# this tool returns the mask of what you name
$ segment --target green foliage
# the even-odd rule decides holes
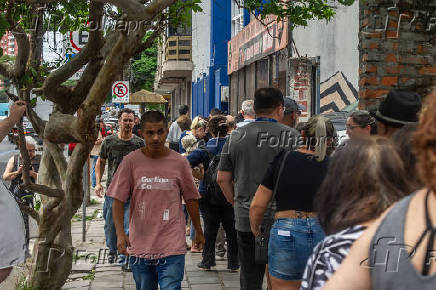
[[[64,0],[57,4],[52,4],[47,6],[47,16],[44,20],[44,24],[49,30],[54,31],[58,31],[64,34],[70,31],[79,31],[88,30],[87,24],[89,12],[89,5],[88,1],[84,0]]]
[[[93,268],[90,273],[82,278],[84,280],[94,280],[95,278],[95,271]],[[95,260],[96,258],[94,255],[91,259],[93,258]],[[92,262],[90,263],[95,263],[95,261],[90,261]]]
[[[100,203],[96,200],[96,199],[92,198],[90,201],[89,205],[96,205]]]
[[[36,200],[35,203],[34,208],[36,211],[40,211],[39,210],[41,206],[41,201],[40,200]]]
[[[256,15],[263,21],[269,15],[277,15],[278,20],[289,19],[291,28],[298,26],[307,26],[309,20],[314,19],[323,20],[321,19],[329,20],[334,16],[335,12],[333,8],[328,5],[329,1],[325,0],[309,0],[293,1],[271,0],[266,1],[258,0],[244,0],[244,7]],[[337,0],[339,4],[348,5],[352,5],[355,0]]]
[[[132,92],[138,91],[142,89],[152,91],[156,72],[157,68],[157,41],[155,40],[152,46],[136,56],[132,64]],[[148,32],[145,37],[145,41],[150,36],[152,32]]]
[[[146,111],[157,110],[163,113],[165,113],[165,104],[145,104]]]
[[[169,19],[171,19],[171,24],[175,26],[175,27],[179,26],[183,26],[188,27],[191,25],[191,18],[192,12],[196,13],[197,12],[202,12],[202,9],[199,4],[201,4],[201,0],[179,0],[169,8]]]
[[[17,290],[31,290],[35,289],[31,286],[30,282],[27,281],[26,277],[21,277],[18,282],[15,288]]]

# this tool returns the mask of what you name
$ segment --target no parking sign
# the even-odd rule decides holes
[[[118,81],[113,84],[112,89],[112,102],[115,103],[129,103],[129,81]]]

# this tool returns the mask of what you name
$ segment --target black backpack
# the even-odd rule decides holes
[[[226,199],[219,186],[216,181],[217,179],[218,166],[220,161],[220,154],[213,156],[208,150],[208,153],[211,158],[211,160],[207,169],[205,172],[203,181],[206,189],[206,193],[204,197],[206,201],[212,205],[217,206],[232,206]]]

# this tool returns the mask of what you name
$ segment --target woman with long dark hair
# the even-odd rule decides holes
[[[399,201],[374,222],[354,244],[341,266],[327,283],[324,289],[342,290],[343,289],[404,290],[408,289],[433,290],[436,284],[436,265],[434,257],[436,246],[436,188],[436,95],[428,95],[423,107],[418,127],[414,137],[414,147],[418,162],[417,167],[419,175],[424,187]],[[364,259],[365,267],[361,266]]]
[[[326,177],[316,196],[314,204],[320,222],[327,235],[315,248],[307,264],[302,283],[301,289],[322,289],[325,283],[333,274],[340,265],[353,243],[378,216],[391,205],[409,193],[411,186],[408,181],[407,174],[401,158],[397,152],[395,146],[387,139],[375,136],[354,138],[343,148],[334,155],[330,162]]]

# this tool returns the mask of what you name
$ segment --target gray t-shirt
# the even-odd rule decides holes
[[[249,210],[252,199],[256,191],[264,176],[265,172],[269,165],[282,148],[293,149],[298,140],[299,132],[287,126],[276,122],[260,121],[255,121],[234,130],[223,147],[220,163],[218,169],[221,171],[232,171],[235,195],[234,199],[235,217],[235,226],[238,231],[245,232],[251,232],[249,217]],[[272,212],[270,208],[266,213],[264,217],[272,217]]]
[[[372,239],[369,249],[369,265],[373,290],[407,290],[411,289],[430,290],[436,289],[436,274],[424,276],[416,270],[411,260],[413,253],[409,254],[417,244],[407,245],[404,240],[405,226],[410,203],[415,195],[415,193],[404,198],[395,204],[386,215],[378,227]],[[429,249],[426,259],[427,263],[434,263],[434,252]],[[423,242],[421,247],[426,247],[427,242]],[[425,215],[422,211],[420,214]]]
[[[0,183],[0,257],[0,269],[7,268],[24,262],[25,258],[26,241],[25,236],[25,228],[21,212],[14,198],[1,181]]]
[[[115,134],[105,138],[101,146],[100,157],[107,160],[108,166],[108,171],[106,187],[108,188],[111,182],[112,178],[118,167],[121,162],[126,155],[144,146],[144,140],[140,138],[135,135],[133,135],[131,139],[127,141],[120,139],[117,134]]]

